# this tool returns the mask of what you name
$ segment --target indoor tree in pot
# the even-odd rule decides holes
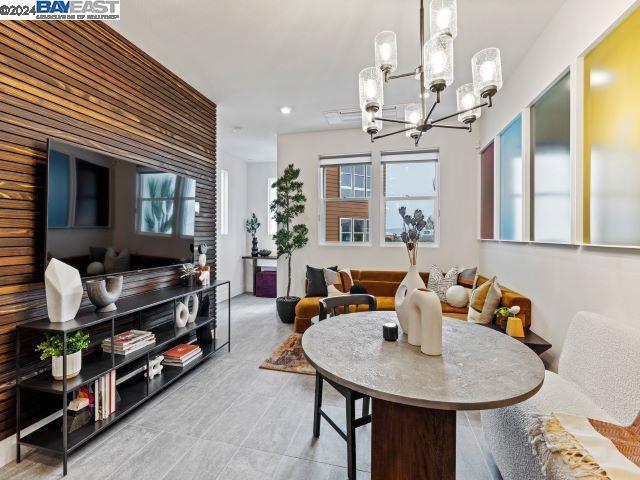
[[[40,343],[36,346],[36,351],[41,352],[40,360],[45,360],[52,357],[52,374],[55,380],[63,380],[63,340],[61,335],[51,335],[45,334],[45,340]],[[66,357],[67,371],[67,378],[73,378],[81,371],[82,350],[88,347],[90,342],[90,336],[82,331],[78,331],[74,334],[67,337],[67,353]]]
[[[245,221],[245,226],[246,232],[252,236],[252,242],[251,257],[258,257],[258,243],[257,239],[256,234],[261,225],[257,218],[256,214],[253,212],[251,218]]]
[[[305,246],[308,241],[308,227],[303,224],[293,224],[295,217],[304,213],[306,197],[303,192],[303,183],[299,180],[300,170],[290,163],[285,169],[282,174],[272,186],[277,192],[275,200],[271,203],[270,208],[274,219],[279,226],[273,238],[277,247],[277,257],[285,257],[287,261],[287,285],[286,296],[276,298],[277,313],[283,323],[293,323],[295,316],[295,308],[300,299],[299,297],[291,296],[291,259],[294,251]]]

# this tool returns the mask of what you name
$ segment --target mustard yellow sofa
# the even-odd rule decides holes
[[[361,284],[366,288],[368,293],[376,297],[378,310],[394,310],[394,299],[395,293],[406,272],[400,271],[356,270],[350,270],[355,284]],[[318,302],[322,297],[303,297],[296,307],[295,328],[296,332],[303,333],[311,324],[311,318],[317,315],[319,311]],[[523,321],[525,328],[528,329],[531,323],[531,300],[517,292],[511,290],[500,284],[503,295],[502,297],[501,306],[511,307],[517,305],[521,309],[518,315]],[[468,308],[454,307],[442,302],[442,311],[445,316],[463,319],[467,318]],[[419,274],[427,285],[429,275],[426,271]],[[478,285],[488,278],[478,275]],[[367,309],[366,305],[359,308]]]

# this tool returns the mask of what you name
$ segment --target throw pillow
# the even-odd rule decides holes
[[[104,267],[105,273],[109,274],[116,273],[125,272],[130,270],[130,255],[127,248],[123,250],[118,254],[116,254],[115,250],[111,247],[107,249],[104,261]]]
[[[457,283],[458,273],[457,267],[452,267],[446,274],[442,271],[436,265],[432,265],[429,275],[427,288],[435,292],[438,296],[441,302],[446,302],[446,293],[449,288]]]
[[[306,275],[307,281],[307,297],[327,297],[328,294],[327,289],[327,285],[324,274],[324,269],[311,267],[307,265]],[[338,266],[328,268],[337,272]]]
[[[342,269],[336,272],[335,270],[329,269],[324,269],[325,280],[327,287],[327,296],[331,297],[334,296],[344,295],[348,294],[352,285],[352,281],[351,274],[349,269]]]
[[[368,292],[365,286],[361,284],[358,283],[351,286],[349,293],[352,294],[368,294]]]
[[[469,302],[469,296],[468,289],[460,285],[454,285],[449,288],[446,292],[446,302],[453,307],[457,307],[462,308],[467,306]]]
[[[499,307],[502,297],[502,293],[496,280],[495,276],[473,290],[471,295],[467,320],[474,323],[489,324],[493,321],[495,310]]]
[[[105,256],[106,256],[107,248],[103,247],[99,247],[91,246],[89,248],[90,252],[89,259],[90,263],[96,262],[100,262],[100,263],[104,262]]]
[[[472,289],[476,287],[477,277],[477,267],[465,267],[467,268],[460,269],[457,280],[457,284],[462,286],[466,288],[470,288]]]

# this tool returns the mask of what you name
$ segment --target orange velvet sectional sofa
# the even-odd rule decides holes
[[[352,277],[355,284],[361,284],[366,288],[368,293],[376,297],[378,310],[394,310],[394,298],[396,291],[406,272],[400,271],[356,270],[351,270]],[[296,307],[295,328],[296,332],[302,333],[310,326],[312,317],[317,316],[319,311],[318,302],[322,297],[303,297]],[[500,284],[500,288],[503,294],[500,306],[519,306],[521,310],[518,315],[523,321],[526,330],[531,324],[531,300],[517,292],[511,290]],[[453,307],[443,302],[442,309],[444,316],[463,319],[467,318],[468,308]],[[427,285],[429,273],[421,272],[420,275]],[[488,279],[479,275],[477,281],[478,285],[484,282]]]

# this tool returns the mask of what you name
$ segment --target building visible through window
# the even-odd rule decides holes
[[[327,242],[352,243],[364,243],[370,241],[369,228],[369,202],[371,195],[371,159],[369,155],[356,155],[352,156],[326,157],[320,158],[320,167],[322,190],[321,194],[322,210],[321,214],[322,220],[321,232],[324,236],[323,240]]]

